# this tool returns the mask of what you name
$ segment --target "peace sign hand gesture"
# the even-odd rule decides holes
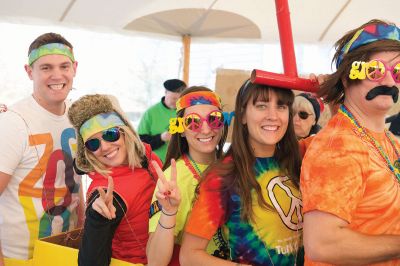
[[[173,158],[171,161],[171,179],[169,180],[166,179],[161,169],[155,161],[151,161],[157,173],[158,177],[157,186],[158,190],[155,195],[158,201],[161,205],[164,212],[168,214],[176,213],[181,201],[181,197],[179,188],[177,185],[177,178],[176,163]]]
[[[112,177],[108,176],[108,183],[107,192],[104,191],[103,188],[97,188],[98,191],[100,195],[99,196],[92,204],[92,208],[104,217],[109,219],[110,220],[116,217],[116,209],[113,204],[113,195],[114,185]]]

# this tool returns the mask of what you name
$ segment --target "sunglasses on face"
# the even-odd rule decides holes
[[[300,119],[304,120],[309,119],[307,118],[313,114],[308,113],[304,111],[300,111],[296,113],[298,114],[296,115],[298,115]]]
[[[368,62],[363,62],[359,61],[353,62],[349,77],[352,79],[363,79],[368,78],[369,80],[377,82],[385,78],[385,77],[389,71],[393,78],[396,83],[400,83],[400,61],[396,62],[392,67],[387,66],[384,62],[378,59],[375,59]]]
[[[206,121],[208,125],[211,129],[220,129],[224,124],[224,117],[222,112],[218,110],[214,110],[216,111],[211,111],[207,116],[206,118],[201,117],[199,114],[195,113],[191,113],[185,116],[183,120],[184,126],[185,128],[196,132],[200,132],[204,121]]]
[[[101,138],[105,141],[110,142],[114,142],[119,140],[120,136],[120,129],[116,127],[112,128],[110,128],[103,131],[102,130],[102,134]],[[94,138],[90,139],[85,142],[85,146],[89,151],[94,152],[98,150],[101,144],[101,140],[98,138]]]

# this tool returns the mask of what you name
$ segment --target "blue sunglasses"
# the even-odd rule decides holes
[[[102,134],[101,138],[106,141],[109,142],[114,142],[120,139],[120,129],[116,127],[113,128],[110,128],[103,131],[102,130]],[[85,146],[89,151],[94,152],[99,149],[99,148],[101,144],[101,140],[98,138],[93,138],[91,139],[90,139],[85,142]]]

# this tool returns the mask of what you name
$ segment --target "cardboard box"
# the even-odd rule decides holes
[[[4,258],[5,266],[33,266],[33,259],[27,260],[12,259],[8,258]]]
[[[33,264],[25,266],[77,266],[78,250],[81,238],[82,233],[81,229],[78,229],[65,233],[36,240],[34,252],[33,257]],[[112,258],[110,266],[140,266],[143,264],[134,264]],[[18,266],[16,265],[9,265],[12,266]]]

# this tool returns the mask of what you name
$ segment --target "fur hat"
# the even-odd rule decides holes
[[[129,120],[119,105],[118,100],[114,96],[110,95],[92,94],[94,95],[86,95],[80,98],[72,104],[68,111],[68,117],[71,123],[75,129],[77,138],[77,142],[76,165],[78,169],[86,172],[90,172],[95,171],[93,167],[87,159],[85,155],[85,146],[81,135],[79,131],[83,123],[94,116],[101,113],[116,112],[127,126],[131,128],[132,131],[135,135],[135,131]]]

